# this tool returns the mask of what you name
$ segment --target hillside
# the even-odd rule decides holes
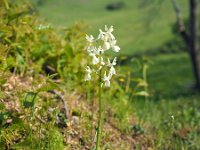
[[[154,7],[159,0],[149,1],[152,5],[143,6],[141,2],[128,0],[121,3],[123,7],[119,10],[108,11],[104,8],[111,3],[105,0],[41,0],[33,1],[34,7],[26,1],[16,0],[2,0],[0,4],[0,110],[0,149],[63,150],[96,150],[100,149],[123,150],[161,150],[165,149],[182,150],[200,150],[200,94],[193,89],[194,81],[189,57],[182,41],[171,28],[175,22],[175,17],[169,0],[163,1],[158,7]],[[185,19],[187,11],[186,0],[177,0],[181,5]],[[95,39],[91,36],[85,36],[91,34],[99,37]],[[103,28],[106,23],[109,28]],[[99,33],[99,28],[104,31]],[[116,34],[117,45],[115,39]]]

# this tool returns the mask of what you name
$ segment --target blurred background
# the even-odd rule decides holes
[[[115,1],[99,0],[59,0],[55,1],[51,0],[39,0],[37,1],[32,1],[36,7],[40,17],[46,20],[58,28],[62,28],[64,26],[70,26],[76,23],[79,23],[86,26],[87,33],[97,34],[96,30],[100,28],[104,28],[104,25],[113,25],[116,30],[115,33],[121,48],[119,55],[124,56],[126,65],[134,65],[134,63],[129,63],[135,59],[133,58],[144,57],[148,57],[150,60],[150,68],[148,73],[149,89],[153,92],[154,96],[162,98],[184,96],[192,92],[191,88],[195,83],[191,61],[187,52],[188,48],[180,34],[177,22],[176,12],[174,8],[174,2],[178,5],[183,21],[186,25],[188,27],[190,5],[188,0],[179,0],[175,1],[171,0],[137,0],[133,1],[129,0]]]

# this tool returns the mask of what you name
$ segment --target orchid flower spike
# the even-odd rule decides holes
[[[93,72],[99,75],[99,74],[101,70],[105,71],[104,75],[102,79],[103,85],[107,87],[110,87],[110,81],[113,75],[117,74],[116,73],[115,67],[117,63],[117,57],[114,58],[112,62],[110,60],[105,54],[106,51],[111,50],[115,52],[119,52],[120,51],[120,47],[117,45],[117,41],[112,33],[114,30],[113,26],[111,26],[108,28],[105,24],[105,29],[103,32],[100,28],[99,30],[99,34],[97,38],[95,38],[91,35],[86,35],[86,40],[88,44],[87,45],[86,49],[88,54],[91,58],[91,60],[90,65],[86,67],[86,71],[85,80],[90,80],[92,79],[91,74]],[[104,60],[107,60],[107,62],[104,62]]]

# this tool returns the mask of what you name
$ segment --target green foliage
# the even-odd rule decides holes
[[[53,97],[47,92],[57,89],[63,91],[62,87],[53,81],[55,79],[59,79],[68,84],[64,85],[69,89],[73,89],[78,84],[82,84],[82,67],[80,66],[82,58],[85,57],[83,52],[84,46],[84,26],[79,24],[74,25],[73,27],[61,30],[62,34],[58,34],[58,31],[49,25],[39,20],[34,9],[31,5],[23,1],[16,1],[4,0],[0,5],[0,49],[1,53],[0,60],[0,89],[6,93],[0,93],[2,102],[0,105],[0,126],[1,130],[0,135],[0,148],[11,149],[22,149],[26,148],[37,149],[63,149],[63,136],[58,129],[58,124],[64,119],[63,125],[66,126],[66,118],[61,110],[61,104],[58,103],[57,97]],[[20,82],[24,82],[21,91],[17,84],[23,84]],[[60,115],[64,116],[62,118],[56,117]],[[8,91],[10,87],[12,91]]]
[[[38,94],[33,92],[30,92],[26,93],[23,103],[23,105],[25,108],[34,107],[35,100],[37,95]]]
[[[46,149],[63,149],[64,148],[63,143],[63,135],[56,129],[51,129],[48,136],[49,137],[48,141],[49,143],[49,147]]]
[[[15,2],[10,3],[9,1],[5,1],[9,7],[8,10],[3,4],[1,7],[1,11],[0,15],[2,19],[0,23],[0,32],[1,37],[0,44],[2,47],[2,53],[6,55],[0,59],[1,60],[4,70],[10,70],[23,74],[25,73],[34,74],[41,72],[41,71],[47,74],[59,73],[59,77],[64,77],[68,80],[77,80],[73,74],[80,75],[80,67],[79,62],[81,57],[83,57],[82,48],[83,50],[83,38],[84,36],[83,27],[78,24],[73,27],[66,29],[62,31],[64,33],[61,37],[57,35],[56,31],[50,25],[43,23],[37,19],[32,7],[28,5],[23,3]]]

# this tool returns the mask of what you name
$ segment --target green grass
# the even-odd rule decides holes
[[[149,73],[148,75],[150,88],[154,94],[154,96],[161,98],[177,98],[175,97],[190,95],[192,91],[192,87],[194,83],[194,80],[192,66],[189,60],[189,57],[187,53],[180,53],[176,54],[165,54],[159,55],[153,58],[152,59],[152,63],[149,68]]]
[[[89,32],[93,33],[99,28],[103,28],[105,24],[109,25],[113,25],[116,30],[116,36],[120,45],[122,50],[120,53],[122,54],[129,55],[139,51],[144,51],[155,48],[161,46],[168,41],[174,36],[171,31],[171,27],[176,21],[175,14],[171,2],[166,0],[161,5],[153,7],[151,6],[147,6],[144,8],[139,8],[141,1],[135,1],[129,0],[125,1],[125,8],[118,11],[108,11],[105,9],[106,5],[114,1],[110,1],[102,0],[101,1],[95,0],[91,1],[87,0],[65,0],[67,1],[59,0],[55,1],[49,0],[45,1],[43,5],[37,7],[41,16],[56,26],[69,26],[75,23],[75,22],[82,21],[87,24],[89,28]],[[185,18],[187,15],[187,0],[178,0],[181,7]]]
[[[189,98],[191,99],[185,98],[179,98],[175,100],[170,100],[150,101],[146,102],[141,100],[139,101],[134,101],[133,104],[135,110],[138,117],[138,123],[139,129],[143,131],[145,136],[150,136],[151,140],[153,140],[153,149],[178,149],[176,150],[183,149],[199,149],[200,142],[198,133],[199,127],[200,112],[199,111],[200,107],[198,97],[194,96]]]

